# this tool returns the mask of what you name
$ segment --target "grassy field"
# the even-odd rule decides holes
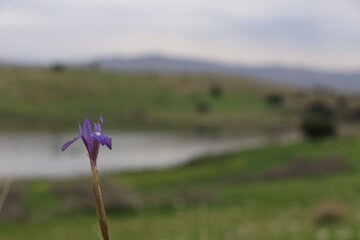
[[[271,240],[292,239],[301,240],[360,239],[359,225],[360,221],[360,138],[348,137],[301,143],[286,146],[272,145],[254,150],[198,159],[186,165],[162,171],[148,171],[105,175],[102,179],[102,185],[109,216],[112,239],[141,240],[145,239],[164,240],[225,240],[242,239]],[[312,97],[310,92],[301,92],[277,86],[268,86],[249,79],[209,75],[112,73],[92,70],[69,69],[63,72],[57,72],[47,69],[14,69],[0,69],[0,130],[54,130],[75,129],[75,124],[85,117],[96,118],[101,114],[105,117],[106,126],[115,129],[198,131],[222,131],[239,133],[254,132],[265,134],[295,127],[301,107]],[[97,239],[98,229],[89,179],[72,179],[60,181],[38,180],[14,183],[0,216],[0,240]],[[285,103],[279,107],[270,104],[263,99],[270,93],[279,93],[285,97]],[[348,130],[354,136],[355,129],[352,125]],[[326,95],[327,100],[333,100],[335,95]],[[210,94],[215,87],[221,93]]]
[[[146,73],[142,74],[128,73],[114,73],[91,70],[67,70],[63,72],[57,72],[47,69],[0,69],[0,126],[4,129],[62,129],[71,127],[86,116],[96,118],[101,114],[106,118],[107,124],[113,128],[128,129],[171,129],[192,130],[197,128],[220,129],[229,129],[233,131],[241,131],[259,129],[266,129],[282,125],[291,124],[292,120],[289,116],[289,110],[273,108],[264,101],[264,96],[272,91],[286,93],[286,88],[263,85],[245,78],[208,75],[166,74]],[[220,97],[212,96],[210,92],[213,86],[219,87],[221,92]]]
[[[274,145],[250,151],[200,159],[188,165],[165,171],[149,171],[103,176],[103,186],[110,184],[119,187],[125,186],[138,196],[142,203],[140,207],[129,210],[109,208],[111,234],[113,239],[141,240],[146,239],[182,239],[186,240],[259,239],[269,240],[290,239],[308,240],[317,239],[359,239],[360,211],[360,138],[348,138],[302,143],[285,146]],[[26,217],[11,221],[2,221],[0,225],[0,239],[8,240],[29,239],[39,240],[46,239],[97,239],[97,225],[94,210],[76,206],[67,211],[64,210],[65,195],[57,194],[59,186],[69,188],[84,180],[76,179],[64,181],[36,181],[26,184],[26,196],[22,206],[26,206]],[[274,175],[274,169],[280,169],[287,174]],[[80,200],[82,193],[77,191],[75,202]],[[104,200],[110,202],[111,195]]]

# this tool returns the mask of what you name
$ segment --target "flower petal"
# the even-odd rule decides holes
[[[111,151],[112,147],[112,139],[109,137],[105,135],[102,135],[102,141],[99,142],[103,145],[106,145]]]
[[[65,143],[62,147],[62,151],[63,151],[68,148],[71,144],[80,138],[81,138],[88,152],[88,154],[92,162],[93,161],[96,165],[96,161],[98,154],[100,145],[105,145],[110,149],[112,149],[112,139],[104,134],[103,133],[103,119],[100,115],[99,122],[94,122],[94,126],[93,131],[90,121],[86,118],[82,124],[79,124],[79,133],[77,136],[70,140]]]
[[[98,124],[94,122],[94,132],[98,132],[99,131]]]
[[[92,133],[92,137],[96,139],[101,145],[106,145],[111,151],[112,147],[112,139],[104,134],[98,135],[94,133],[93,135]]]
[[[62,151],[63,151],[67,149],[71,144],[78,140],[78,139],[82,136],[78,135],[73,138],[74,139],[69,140],[63,144],[62,149],[61,147]]]
[[[91,133],[91,125],[90,121],[86,118],[84,121],[83,126],[83,137],[84,137],[86,141],[90,141],[90,138],[89,140]]]
[[[91,146],[90,137],[88,139],[83,136],[81,136],[83,142],[88,152],[92,151],[91,150]]]
[[[103,127],[101,123],[97,123],[98,129],[99,132],[102,133],[103,133]]]

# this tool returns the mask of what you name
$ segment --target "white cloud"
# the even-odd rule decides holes
[[[155,51],[159,52],[255,64],[260,63],[300,64],[318,67],[339,68],[353,68],[360,67],[360,62],[356,53],[360,51],[359,43],[360,37],[360,5],[358,0],[329,1],[325,0],[241,0],[224,0],[220,2],[213,0],[186,0],[178,1],[156,0],[61,0],[12,0],[0,1],[0,56],[6,57],[50,60],[61,58],[77,58],[109,54],[113,55],[125,53],[130,54],[137,54]]]
[[[14,9],[0,9],[0,29],[9,28],[26,28],[34,26],[39,26],[41,23],[40,19],[36,16],[28,12]]]

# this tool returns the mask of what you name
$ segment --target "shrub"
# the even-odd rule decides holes
[[[317,116],[307,116],[303,118],[301,125],[301,129],[305,137],[312,139],[317,139],[336,135],[336,127],[334,122],[335,121],[330,118],[326,118]]]
[[[346,217],[346,209],[344,205],[340,203],[336,202],[323,202],[314,208],[313,213],[313,217],[314,223],[318,225],[339,223],[344,221]]]
[[[66,69],[65,65],[64,65],[60,63],[57,63],[55,64],[50,67],[52,71],[57,73],[64,72]]]
[[[223,94],[223,90],[221,86],[217,84],[212,84],[209,90],[210,97],[211,95],[214,98],[218,98],[222,96]]]
[[[283,105],[284,101],[284,97],[281,94],[277,93],[270,93],[265,97],[265,101],[269,104],[273,106],[277,106],[276,107]]]
[[[334,112],[331,107],[322,102],[317,101],[310,104],[305,110],[302,120],[301,125],[301,129],[305,137],[312,139],[317,139],[331,136],[336,135],[336,125],[334,116]]]
[[[210,112],[210,105],[208,103],[204,102],[200,102],[196,104],[196,109],[197,113],[202,114],[206,114]]]

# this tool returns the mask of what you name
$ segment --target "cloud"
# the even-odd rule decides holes
[[[78,58],[110,54],[137,54],[151,52],[158,52],[214,59],[218,60],[256,64],[274,63],[287,64],[298,64],[329,68],[355,68],[360,66],[360,61],[356,55],[360,50],[359,44],[360,36],[360,5],[358,0],[333,1],[323,0],[312,1],[308,0],[224,0],[220,2],[213,0],[187,0],[177,1],[155,0],[70,0],[0,0],[0,56],[22,59],[51,60],[62,58]]]

